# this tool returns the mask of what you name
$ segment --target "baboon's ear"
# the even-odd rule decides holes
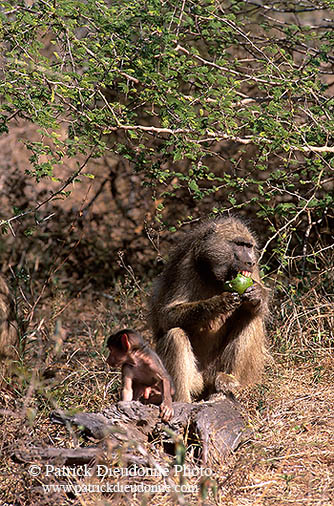
[[[121,341],[123,350],[127,352],[129,351],[131,346],[130,344],[128,335],[125,333],[124,332],[121,336]]]
[[[205,239],[210,236],[217,231],[217,224],[214,222],[212,222],[206,227],[204,235],[200,238],[202,239]]]

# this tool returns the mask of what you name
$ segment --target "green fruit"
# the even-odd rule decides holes
[[[224,290],[230,292],[236,292],[240,295],[241,295],[245,292],[247,288],[253,285],[253,280],[249,277],[242,275],[244,274],[238,273],[236,277],[232,280],[225,283],[224,284]]]

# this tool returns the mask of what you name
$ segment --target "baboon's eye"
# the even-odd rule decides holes
[[[249,248],[253,248],[253,245],[250,243],[249,243],[242,241],[235,241],[235,243],[237,246]]]

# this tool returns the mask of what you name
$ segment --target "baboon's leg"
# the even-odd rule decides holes
[[[203,387],[203,381],[202,376],[197,367],[197,362],[188,337],[182,328],[177,327],[169,330],[163,339],[159,340],[157,344],[157,352],[160,356],[169,373],[174,380],[175,390],[174,400],[180,402],[191,402],[191,394],[196,395],[200,393]]]
[[[233,363],[232,362],[231,372],[239,381],[243,385],[254,383],[259,381],[267,354],[265,347],[265,338],[264,325],[261,317],[255,317],[240,333],[238,337],[238,342]]]
[[[230,334],[230,342],[225,346],[221,355],[217,362],[217,370],[226,374],[218,376],[216,388],[221,391],[224,391],[223,383],[225,378],[226,389],[229,390],[230,385],[237,381],[243,386],[253,383],[259,380],[264,364],[266,356],[264,326],[261,316],[257,316],[251,320],[241,328],[238,328],[237,323]]]

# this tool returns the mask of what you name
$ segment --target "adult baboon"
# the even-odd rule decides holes
[[[150,302],[149,321],[153,331],[157,351],[174,381],[176,390],[174,400],[188,402],[193,398],[203,398],[217,391],[229,391],[237,385],[247,385],[258,379],[263,367],[265,356],[265,335],[264,320],[267,310],[267,292],[260,280],[257,259],[255,238],[246,226],[240,220],[233,218],[219,218],[201,224],[183,237],[173,251],[162,273],[154,283],[152,296]],[[242,271],[253,278],[254,282],[243,295],[224,291],[223,284]]]

